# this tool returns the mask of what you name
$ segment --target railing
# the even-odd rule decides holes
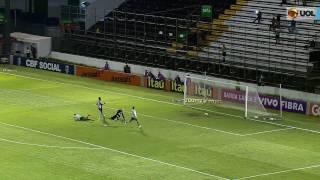
[[[220,39],[216,42],[212,42],[208,44],[204,43],[202,38],[199,37],[219,31],[218,29],[213,29],[213,24],[208,22],[202,22],[197,19],[183,19],[160,16],[141,14],[118,11],[113,11],[112,13],[106,14],[104,19],[100,21],[92,28],[87,30],[83,29],[78,29],[69,34],[67,37],[73,39],[87,47],[83,53],[87,53],[92,56],[123,61],[140,61],[146,64],[149,56],[153,59],[164,59],[169,58],[179,65],[186,61],[192,61],[232,68],[251,69],[260,72],[282,74],[290,76],[305,77],[307,69],[313,66],[305,58],[301,58],[301,53],[307,56],[308,52],[303,49],[308,42],[304,39],[310,39],[314,38],[314,34],[305,33],[303,34],[291,34],[286,38],[282,38],[283,43],[275,48],[273,32],[266,29],[259,29],[259,30],[229,25],[229,36],[225,42]],[[227,52],[229,60],[226,62],[221,62],[222,57],[219,46],[222,44],[227,45]],[[91,47],[107,51],[111,53],[104,53],[88,50],[89,46],[89,42],[92,42]],[[198,41],[194,44],[188,41],[189,37],[196,34]],[[183,39],[179,39],[179,34],[184,31],[187,32],[187,37]],[[123,54],[120,58],[116,52],[120,49]],[[139,59],[142,52],[144,55],[143,60]],[[187,54],[191,51],[195,53],[193,55]],[[284,36],[290,33],[283,32]],[[258,52],[252,57],[253,52]],[[289,54],[285,57],[283,54]]]

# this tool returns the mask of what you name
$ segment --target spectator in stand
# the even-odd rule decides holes
[[[224,63],[225,62],[226,52],[226,48],[224,44],[221,46],[222,62]]]
[[[256,10],[257,17],[256,18],[253,22],[254,24],[257,20],[259,25],[260,24],[262,17],[262,12],[258,10]]]
[[[288,29],[290,33],[294,33],[296,29],[296,21],[293,19],[290,23],[290,25]]]
[[[149,73],[149,77],[153,78],[151,79],[156,79],[156,77],[150,70]]]
[[[280,42],[280,32],[278,29],[275,33],[275,36],[276,44],[279,44]]]
[[[32,44],[31,49],[32,57],[35,58],[37,58],[37,50],[34,44],[33,46]]]
[[[100,33],[100,28],[98,26],[96,29],[96,33]]]
[[[264,81],[263,83],[264,77],[262,73],[261,73],[258,79],[258,86],[264,86]]]
[[[181,83],[181,79],[178,74],[175,78],[175,80],[177,83]]]
[[[130,66],[126,63],[124,67],[124,72],[127,73],[131,73],[131,69]]]
[[[282,7],[283,4],[287,4],[287,0],[282,0],[281,5]]]
[[[281,15],[279,14],[277,15],[276,24],[276,28],[280,28],[281,22]]]
[[[110,70],[109,65],[107,60],[104,66],[104,70],[109,70],[109,68]]]
[[[307,45],[303,46],[306,48],[304,49],[315,48],[316,44],[315,40],[310,40],[312,41],[309,41]]]
[[[302,2],[303,6],[307,6],[307,1],[306,0],[302,0]]]
[[[268,30],[272,31],[275,31],[276,26],[277,22],[275,17],[273,17],[273,19],[271,21],[270,29]]]
[[[31,52],[29,47],[28,46],[25,50],[25,54],[27,58],[30,58],[31,56]]]
[[[165,80],[165,78],[161,73],[159,70],[158,77],[157,79],[160,80]]]
[[[310,48],[315,48],[316,47],[316,43],[315,40],[311,40],[309,44],[310,44]]]

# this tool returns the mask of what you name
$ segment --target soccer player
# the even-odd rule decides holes
[[[79,114],[74,114],[73,118],[74,118],[75,121],[81,121],[92,120],[88,117],[91,115],[88,114],[87,116],[83,116]]]
[[[135,121],[136,121],[137,124],[139,128],[143,127],[141,126],[138,120],[137,113],[134,106],[133,105],[131,112],[131,118],[130,122]]]
[[[120,110],[117,110],[116,114],[109,119],[114,120],[119,120],[121,117],[123,121],[126,122],[124,114],[122,109],[118,109]]]
[[[104,126],[107,126],[107,122],[106,122],[104,113],[103,112],[103,105],[106,103],[102,102],[101,97],[98,97],[98,100],[96,104],[98,108],[99,112],[99,118],[102,122]]]

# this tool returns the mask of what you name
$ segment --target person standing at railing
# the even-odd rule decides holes
[[[293,19],[290,23],[289,28],[288,29],[290,33],[294,33],[296,29],[296,21],[294,20]]]
[[[280,42],[280,30],[276,30],[275,35],[276,44],[279,44]]]
[[[277,22],[275,17],[273,17],[273,20],[272,18],[269,30],[271,31],[275,31],[276,26]]]
[[[257,17],[256,18],[253,22],[254,23],[256,23],[257,20],[259,25],[260,24],[262,17],[262,12],[258,10],[256,10]]]
[[[26,57],[29,58],[31,57],[31,51],[29,47],[26,47],[25,52]]]
[[[281,7],[283,4],[287,4],[287,0],[282,0],[281,5],[280,3]]]
[[[222,62],[224,63],[225,62],[226,54],[226,48],[224,44],[221,46]]]

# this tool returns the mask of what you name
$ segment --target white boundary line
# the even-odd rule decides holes
[[[38,133],[63,139],[75,142],[82,144],[90,145],[90,146],[106,150],[124,155],[133,157],[150,161],[176,168],[185,170],[203,175],[218,179],[229,180],[229,179],[215,175],[208,173],[203,172],[189,168],[182,166],[177,165],[162,161],[153,159],[138,155],[129,153],[122,151],[114,149],[99,145],[83,141],[54,134],[28,128],[16,125],[0,122],[0,124],[7,126],[25,130]]]
[[[241,134],[235,133],[227,131],[225,131],[217,129],[207,127],[203,126],[195,125],[188,123],[177,121],[172,120],[164,118],[158,118],[153,116],[142,114],[140,112],[140,115],[147,117],[153,118],[155,119],[164,120],[169,122],[178,123],[176,124],[181,124],[193,127],[209,130],[213,130],[214,131],[223,133],[236,136],[244,136]]]
[[[48,148],[65,149],[73,149],[90,150],[98,150],[103,148],[86,147],[72,147],[56,146],[40,144],[27,143],[16,141],[11,140],[3,138],[0,138],[0,141],[6,142],[14,144],[24,145],[31,146],[41,147]]]
[[[246,134],[240,135],[244,137],[245,136],[250,136],[255,135],[268,133],[275,132],[283,131],[292,129],[294,128],[281,128],[283,129],[278,129],[266,131],[264,131],[253,133]]]
[[[125,96],[133,97],[139,99],[151,101],[160,103],[172,105],[177,106],[185,106],[183,105],[174,103],[147,98],[142,97],[129,94],[125,93],[116,92],[111,90],[104,90],[93,88],[88,87],[80,84],[73,84],[62,82],[52,80],[48,80],[39,78],[29,77],[31,76],[20,75],[4,72],[0,72],[0,73],[9,75],[14,76],[20,77],[28,79],[32,79],[41,81],[54,83],[67,85],[72,86],[74,86],[88,89],[103,92],[109,92]],[[276,123],[272,122],[259,120],[253,119],[248,118],[247,120],[269,124],[282,127],[291,128],[308,132],[313,133],[320,134],[320,131],[313,130],[309,129],[301,128],[293,126]],[[228,116],[238,118],[243,119],[243,117],[235,115],[233,115],[225,113],[218,112],[210,110],[193,107],[189,107],[196,110],[197,110],[215,113],[216,114]]]
[[[180,124],[193,127],[203,129],[210,130],[218,132],[227,134],[237,136],[244,136],[241,134],[235,133],[227,131],[225,131],[217,129],[207,127],[203,126],[196,125],[189,123],[182,122],[168,119],[166,118],[162,118],[153,116],[140,113],[138,113],[142,116],[148,117],[154,119],[162,120],[178,124]],[[117,110],[116,108],[106,107],[108,109]]]
[[[298,171],[308,169],[316,168],[320,167],[320,164],[316,164],[318,165],[314,165],[305,167],[292,169],[280,171],[269,173],[262,174],[256,175],[245,177],[243,177],[236,180],[250,179],[258,177],[267,176],[272,175],[285,173],[294,171]]]
[[[177,106],[185,106],[183,105],[174,103],[147,98],[142,97],[129,94],[125,93],[116,92],[109,90],[104,90],[93,88],[88,87],[83,85],[77,84],[73,84],[56,81],[43,79],[39,78],[29,77],[31,76],[20,75],[9,73],[4,72],[0,72],[0,73],[9,75],[14,76],[20,77],[28,79],[32,79],[41,81],[54,83],[67,85],[72,86],[80,87],[92,90],[103,92],[110,92],[116,94],[132,97],[139,99],[151,101],[160,103],[172,105]],[[269,124],[277,126],[291,128],[309,132],[313,133],[320,134],[320,131],[313,130],[287,125],[265,121],[253,119],[248,118],[248,120]],[[197,110],[215,113],[216,114],[228,116],[238,118],[243,119],[243,117],[235,115],[213,111],[210,110],[193,107],[189,107],[196,110]]]

